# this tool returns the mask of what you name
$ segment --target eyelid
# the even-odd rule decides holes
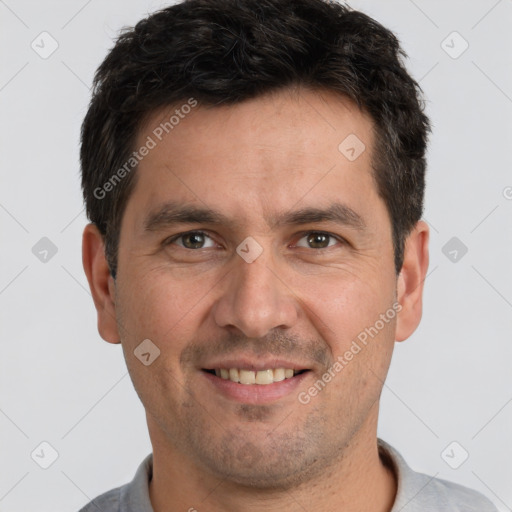
[[[179,233],[165,239],[161,244],[165,246],[171,244],[180,238],[190,234],[200,234],[211,239],[213,242],[218,243],[211,235],[208,231],[197,229],[195,230],[191,230]],[[319,230],[307,230],[298,233],[295,237],[297,241],[302,239],[304,236],[312,234],[320,234],[328,236],[336,240],[341,244],[349,244],[343,237],[339,236],[327,231]],[[324,250],[333,246],[327,246]],[[322,249],[314,249],[316,252]],[[204,249],[202,248],[197,250]]]
[[[341,244],[348,244],[348,242],[342,237],[338,235],[336,235],[330,232],[321,230],[309,230],[299,233],[298,236],[299,238],[296,240],[300,240],[305,236],[311,234],[320,234],[328,236],[336,240]],[[329,246],[325,248],[324,249],[324,250],[332,247],[334,246]],[[313,250],[319,251],[319,249],[315,249]]]
[[[216,243],[217,243],[211,235],[206,231],[202,230],[196,230],[198,229],[194,230],[191,230],[173,235],[163,240],[162,245],[164,246],[172,244],[172,243],[180,238],[190,234],[200,234],[204,236],[209,238]]]

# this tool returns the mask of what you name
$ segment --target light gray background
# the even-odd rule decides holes
[[[0,92],[1,168],[0,215],[2,238],[0,290],[1,338],[0,377],[0,512],[77,510],[96,495],[130,480],[143,457],[151,451],[143,409],[127,374],[120,346],[103,343],[96,330],[96,316],[81,263],[81,234],[85,221],[79,184],[78,146],[79,128],[89,100],[91,79],[118,30],[168,3],[153,1],[91,0],[55,1],[0,0]],[[512,510],[512,340],[512,182],[511,163],[512,67],[510,63],[512,0],[448,1],[404,0],[386,1],[350,1],[352,7],[363,10],[396,32],[409,56],[408,67],[424,89],[434,129],[430,147],[425,219],[431,224],[431,258],[422,323],[411,339],[398,345],[383,394],[379,435],[400,450],[414,469],[474,487],[492,499],[501,511]],[[58,252],[44,263],[31,250],[45,236],[56,245]],[[450,238],[457,237],[469,251],[454,262],[441,251]],[[31,48],[32,41],[48,50],[51,40],[40,41],[43,30],[51,34],[60,47],[46,60]],[[448,459],[455,466],[464,448],[470,456],[458,469],[452,469],[440,455],[452,441],[459,443]],[[48,442],[60,455],[48,469],[42,469],[30,456],[42,463],[52,455],[42,442]],[[445,53],[459,54],[465,42],[451,32],[457,31],[470,45],[457,59]]]

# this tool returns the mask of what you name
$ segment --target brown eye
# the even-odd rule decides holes
[[[184,248],[193,250],[196,249],[201,249],[209,247],[213,247],[215,245],[209,236],[202,232],[197,231],[185,233],[174,237],[169,241],[169,244],[173,244],[175,243],[179,246]],[[205,246],[205,244],[208,239],[211,241],[209,246]],[[179,240],[182,243],[178,243]]]
[[[316,249],[322,249],[333,246],[338,240],[332,235],[327,233],[319,232],[310,232],[303,236],[300,240],[306,240],[305,245],[298,243],[298,246]]]

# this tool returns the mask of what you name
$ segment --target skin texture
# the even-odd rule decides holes
[[[155,512],[165,511],[171,502],[176,510],[257,510],[390,511],[396,492],[395,476],[379,460],[376,437],[379,400],[395,342],[409,338],[421,319],[423,282],[428,268],[428,226],[420,220],[407,239],[402,272],[395,276],[390,218],[370,172],[373,140],[372,120],[349,101],[329,91],[287,89],[233,106],[195,108],[139,163],[137,181],[122,220],[116,282],[109,275],[102,238],[93,224],[84,228],[83,261],[98,313],[99,334],[110,343],[121,342],[130,375],[145,409],[154,456],[154,471],[149,491]],[[283,359],[308,370],[292,392],[270,403],[249,403],[224,396],[201,370],[229,355],[253,362]],[[161,225],[150,231],[144,229],[145,218],[168,200],[217,210],[226,216],[230,223]],[[335,201],[345,204],[363,219],[365,230],[327,220],[298,225],[266,223],[280,213],[307,207],[325,208]],[[351,347],[352,341],[398,301],[402,309],[305,405],[298,400]],[[349,134],[356,134],[367,148],[355,161],[349,161],[337,148]],[[133,353],[143,339],[149,339],[160,349],[160,356],[147,367]],[[153,113],[138,135],[138,148],[152,131],[176,106]],[[249,236],[263,249],[255,261],[247,263],[235,250]],[[173,236],[196,230],[206,233],[202,248],[191,250],[187,237],[170,240]],[[333,234],[319,246],[307,238],[317,232]]]

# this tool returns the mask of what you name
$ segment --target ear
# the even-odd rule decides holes
[[[429,239],[429,226],[423,221],[419,221],[407,238],[405,243],[403,264],[397,282],[397,299],[402,307],[397,318],[396,331],[396,341],[404,341],[414,332],[420,322],[422,314],[422,305],[423,287],[428,267],[429,259],[428,245]]]
[[[93,224],[88,224],[84,229],[82,241],[82,260],[84,269],[88,280],[98,317],[98,330],[101,337],[106,341],[112,343],[120,343],[120,339],[117,326],[115,307],[115,283],[109,269],[105,255],[105,250],[103,237],[96,226]]]

